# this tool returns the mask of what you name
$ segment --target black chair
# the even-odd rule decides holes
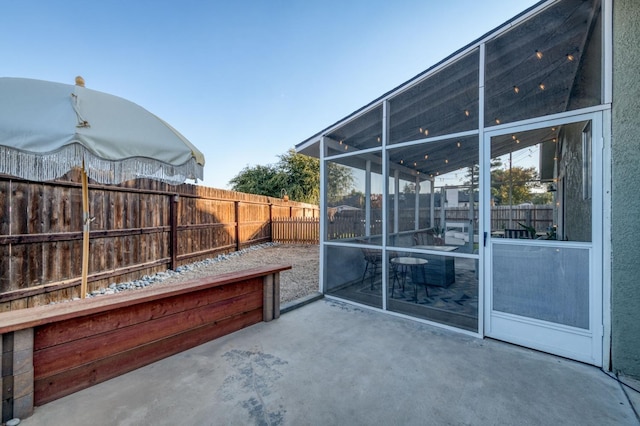
[[[368,270],[371,274],[371,289],[373,289],[376,275],[378,268],[382,261],[382,253],[380,250],[376,250],[367,248],[361,248],[366,263],[364,272],[362,278],[361,283],[363,283],[366,277]]]
[[[428,245],[436,245],[436,234],[434,228],[430,228],[423,230],[414,232],[413,237],[414,245],[419,245],[423,246]]]

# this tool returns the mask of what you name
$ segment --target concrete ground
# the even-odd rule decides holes
[[[639,403],[638,395],[629,390],[627,395],[618,382],[594,367],[489,339],[483,340],[419,323],[325,299],[291,311],[271,323],[261,323],[37,408],[33,416],[22,421],[21,425],[312,425],[640,425],[629,398]]]

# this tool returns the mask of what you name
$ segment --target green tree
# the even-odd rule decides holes
[[[276,182],[281,188],[285,189],[292,200],[314,204],[318,204],[320,196],[319,179],[320,172],[319,159],[296,153],[294,149],[290,149],[287,153],[279,156],[280,161],[277,166],[279,171]]]
[[[345,166],[331,162],[327,162],[327,201],[330,206],[340,204],[341,200],[351,195],[356,195],[354,189],[354,177],[351,169]]]
[[[497,204],[506,205],[516,205],[533,201],[533,194],[532,189],[541,187],[538,181],[538,175],[535,167],[524,168],[522,167],[513,167],[510,169],[501,169],[493,170],[491,174],[491,193]]]
[[[264,166],[259,165],[251,167],[247,166],[237,175],[229,181],[232,190],[241,192],[276,197],[280,197],[280,189],[277,189],[278,171],[275,166],[271,165]]]
[[[531,195],[531,203],[535,205],[540,205],[551,204],[553,200],[553,196],[552,193],[546,192],[536,192]]]
[[[405,194],[415,194],[416,190],[416,184],[414,183],[405,183],[404,188],[403,186],[402,192]]]
[[[232,190],[273,197],[280,197],[284,189],[291,200],[313,204],[319,204],[320,192],[320,174],[319,159],[296,153],[294,149],[290,149],[285,154],[278,156],[279,160],[276,164],[264,166],[260,165],[245,168],[237,175],[229,181]],[[329,198],[347,194],[353,185],[353,177],[350,169],[346,167],[332,163],[328,163],[328,173],[329,177],[328,194]]]
[[[479,192],[479,166],[480,165],[476,164],[472,166],[474,167],[469,167],[466,174],[466,179],[463,183],[463,185],[474,188],[474,192]],[[493,158],[490,162],[490,169],[494,170],[502,166],[502,161],[498,158]]]

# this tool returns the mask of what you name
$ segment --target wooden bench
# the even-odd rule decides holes
[[[154,286],[118,294],[0,313],[0,347],[2,371],[0,386],[3,390],[1,423],[14,417],[25,418],[32,414],[34,407],[54,400],[259,322],[279,318],[279,273],[292,267],[279,265],[257,268],[180,283]]]

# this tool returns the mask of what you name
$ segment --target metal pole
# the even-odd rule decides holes
[[[83,167],[81,171],[82,185],[82,196],[83,218],[83,243],[82,266],[82,275],[81,282],[80,297],[84,299],[87,292],[88,276],[89,254],[89,237],[90,223],[89,208],[88,185],[88,179],[86,171],[83,163]]]

